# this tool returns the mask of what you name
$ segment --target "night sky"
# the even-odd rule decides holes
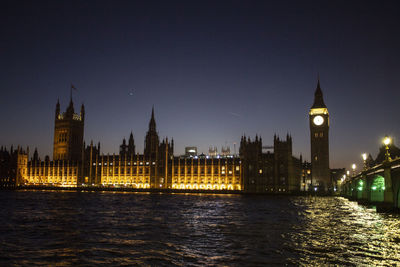
[[[0,9],[0,112],[0,144],[37,147],[40,155],[52,154],[55,105],[59,97],[62,111],[68,106],[71,82],[78,90],[73,96],[76,112],[84,101],[86,109],[85,142],[101,142],[103,154],[117,152],[123,137],[128,137],[133,130],[138,151],[142,154],[145,135],[153,104],[160,138],[173,136],[175,143],[175,154],[184,154],[184,146],[197,146],[200,152],[208,153],[208,146],[230,145],[232,152],[234,142],[240,143],[241,134],[262,136],[264,145],[272,145],[274,132],[284,138],[288,131],[293,137],[293,154],[310,160],[310,140],[308,112],[312,104],[319,72],[321,85],[330,114],[330,167],[349,167],[352,162],[361,163],[361,152],[369,152],[375,157],[384,134],[392,135],[396,144],[400,138],[399,110],[400,92],[400,9],[396,1],[162,1],[2,1]]]

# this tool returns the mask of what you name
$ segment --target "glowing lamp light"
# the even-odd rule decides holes
[[[352,166],[351,166],[353,170],[353,172],[356,168],[356,164],[352,164]]]
[[[383,140],[383,142],[385,146],[386,154],[385,152],[385,157],[387,161],[390,161],[391,159],[389,151],[389,145],[390,145],[392,141],[390,137],[386,136],[385,137]]]
[[[390,137],[386,136],[385,137],[383,140],[384,145],[386,146],[390,145],[392,140],[391,139]]]
[[[362,156],[363,160],[366,161],[367,159],[367,153],[363,153]]]
[[[373,186],[371,189],[375,191],[377,188],[376,186]]]

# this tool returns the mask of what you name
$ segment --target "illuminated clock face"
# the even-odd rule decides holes
[[[315,125],[319,125],[318,126],[323,124],[324,120],[324,118],[322,116],[318,115],[319,116],[315,116],[313,120],[313,122]]]

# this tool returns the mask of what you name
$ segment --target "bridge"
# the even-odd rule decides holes
[[[400,160],[399,156],[394,159],[387,157],[383,162],[374,166],[367,168],[365,166],[364,170],[347,178],[342,181],[340,189],[341,195],[351,200],[358,201],[360,204],[373,205],[377,206],[377,211],[400,211]]]

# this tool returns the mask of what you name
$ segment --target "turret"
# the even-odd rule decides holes
[[[127,147],[125,138],[123,138],[122,144],[120,146],[120,155],[125,156],[126,150],[127,152]]]
[[[152,110],[151,119],[149,123],[149,131],[154,132],[156,131],[156,125],[154,115],[154,107],[153,105]]]
[[[80,115],[82,120],[83,121],[84,121],[85,113],[85,108],[83,103],[82,102]]]
[[[133,135],[132,131],[131,131],[128,143],[128,154],[130,155],[134,155],[135,153],[135,147]]]
[[[55,115],[56,120],[59,116],[60,114],[60,107],[59,98],[57,101]]]
[[[33,161],[36,161],[34,162],[39,161],[39,158],[37,149],[36,147],[33,155]]]
[[[159,140],[158,134],[156,131],[156,124],[154,114],[154,106],[152,109],[151,118],[149,124],[149,129],[146,135],[145,142],[144,155],[152,157],[150,158],[156,159],[157,157],[158,152]]]

